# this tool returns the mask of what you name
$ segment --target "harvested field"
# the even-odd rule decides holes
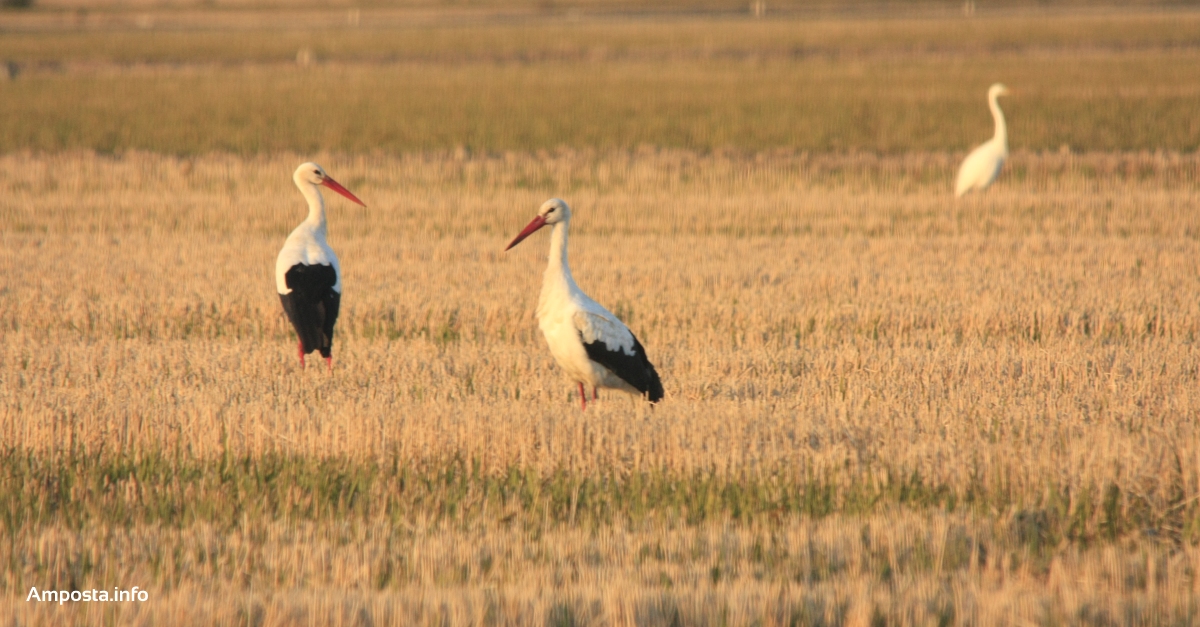
[[[1011,169],[989,193],[955,203],[947,188],[955,161],[947,154],[876,157],[571,151],[544,155],[345,157],[319,159],[370,206],[331,201],[331,239],[344,261],[346,302],[335,343],[336,371],[296,370],[290,331],[272,291],[272,257],[304,208],[287,175],[300,157],[16,156],[0,160],[4,206],[0,432],[10,445],[1,474],[12,543],[5,557],[4,587],[14,597],[34,586],[141,584],[157,601],[144,607],[13,605],[14,618],[52,620],[66,610],[118,620],[261,620],[268,624],[376,621],[520,624],[537,615],[581,622],[707,624],[724,614],[734,623],[855,622],[856,611],[910,624],[952,615],[997,625],[1017,616],[1158,624],[1194,617],[1200,482],[1198,312],[1194,155],[1014,155]],[[555,188],[575,204],[574,270],[583,287],[630,322],[663,372],[668,398],[654,410],[614,392],[581,414],[531,319],[544,258],[543,238],[502,254],[501,249],[543,198]],[[131,543],[115,559],[109,542]]]
[[[1200,13],[1181,9],[1041,9],[1013,1],[962,19],[960,6],[771,4],[765,20],[718,0],[641,10],[625,1],[348,4],[335,0],[281,13],[272,1],[44,2],[0,17],[0,284],[0,604],[0,624],[212,625],[1187,625],[1200,621],[1200,301],[1199,124]],[[581,411],[532,318],[547,250],[544,233],[506,254],[502,249],[543,200],[558,195],[573,206],[571,265],[582,288],[630,324],[662,374],[667,398],[654,408],[615,392]],[[368,204],[329,198],[330,240],[342,260],[345,295],[334,343],[335,370],[297,368],[293,336],[274,291],[274,256],[305,210],[289,174],[314,159]],[[950,188],[959,159],[992,131],[983,92],[995,80],[1007,83],[1011,158],[993,188],[956,202]],[[147,601],[57,603],[41,592],[128,591],[138,585]]]

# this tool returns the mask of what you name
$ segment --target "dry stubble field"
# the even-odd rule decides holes
[[[341,151],[212,153],[193,130],[162,126],[186,150],[91,152],[73,144],[110,151],[109,137],[79,135],[56,151],[10,134],[0,164],[0,411],[1,621],[16,623],[323,625],[440,624],[661,625],[1074,624],[1186,625],[1200,617],[1200,500],[1198,236],[1195,151],[1058,151],[1054,122],[1027,108],[1043,149],[1018,148],[999,183],[986,194],[954,203],[949,187],[960,152],[953,137],[928,150],[814,153],[768,145],[725,149],[670,147],[672,134],[640,129],[657,148],[543,148],[518,126],[481,148],[358,153],[353,132]],[[532,316],[545,256],[544,235],[504,254],[506,242],[551,194],[574,205],[572,263],[580,285],[631,323],[663,375],[668,398],[654,410],[615,393],[581,413],[544,346]],[[336,370],[296,369],[292,337],[272,289],[273,255],[305,210],[288,176],[297,163],[313,157],[368,203],[367,209],[330,199],[331,239],[345,266],[344,306],[335,344]],[[147,588],[147,604],[25,603],[28,589],[104,589]],[[1151,145],[1170,128],[1084,131],[1076,145]],[[1174,112],[1188,86],[1132,90]],[[116,65],[103,89],[144,81],[146,68]],[[63,74],[31,72],[29,94],[71,81],[69,62]],[[1194,47],[1153,52],[1177,60],[1147,82],[1187,69]],[[241,84],[247,70],[201,69]],[[194,76],[195,69],[150,67],[168,78]]]
[[[951,202],[946,184],[955,163],[938,154],[890,158],[715,155],[650,151],[457,159],[452,155],[320,159],[369,203],[365,209],[333,201],[330,226],[347,274],[335,373],[296,369],[290,333],[271,290],[272,260],[282,236],[304,210],[287,177],[298,157],[180,159],[150,155],[6,157],[0,163],[11,204],[4,214],[2,402],[8,545],[4,586],[16,596],[31,587],[141,582],[156,601],[134,608],[13,605],[20,620],[109,613],[122,619],[244,620],[258,624],[380,621],[522,622],[546,616],[584,623],[663,622],[846,622],[863,612],[906,623],[955,618],[996,625],[1017,616],[1171,623],[1195,617],[1200,450],[1193,418],[1200,411],[1195,190],[1177,182],[1198,166],[1195,156],[1017,154],[1027,176],[962,203]],[[581,414],[545,349],[532,316],[544,255],[543,238],[504,254],[502,247],[546,193],[563,188],[577,209],[572,256],[582,286],[630,320],[663,373],[669,398],[653,411],[615,393]]]

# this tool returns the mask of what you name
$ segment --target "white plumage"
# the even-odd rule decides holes
[[[570,208],[561,199],[551,199],[542,205],[537,215],[509,245],[508,250],[545,225],[553,225],[549,258],[537,307],[539,326],[556,361],[573,381],[578,382],[582,405],[586,408],[585,384],[598,388],[609,388],[647,397],[653,403],[663,398],[663,389],[657,373],[634,334],[613,314],[585,294],[574,281],[567,261],[567,245]]]
[[[339,262],[335,252],[327,241],[327,221],[323,197],[318,188],[328,177],[320,167],[314,163],[309,162],[299,166],[293,175],[293,180],[306,199],[309,209],[308,217],[290,233],[277,257],[275,275],[278,294],[289,294],[292,290],[286,284],[285,276],[287,271],[298,264],[309,266],[319,265],[332,266],[337,277],[337,281],[333,288],[335,292],[341,293],[341,276]]]
[[[989,107],[994,118],[995,130],[993,138],[974,149],[966,158],[960,166],[956,180],[955,191],[956,196],[960,197],[972,190],[982,190],[988,187],[997,177],[1008,154],[1006,124],[1004,116],[997,102],[997,98],[1008,93],[1007,87],[997,82],[989,88],[988,95]]]

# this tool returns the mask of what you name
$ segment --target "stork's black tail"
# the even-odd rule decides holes
[[[292,291],[287,294],[280,294],[282,305],[298,336],[305,354],[317,350],[324,357],[331,357],[333,332],[340,306],[340,294],[333,289],[337,282],[336,272],[332,266],[296,264],[285,273],[286,284]]]
[[[646,396],[651,403],[657,402],[664,397],[664,391],[658,373],[648,359],[644,348],[634,335],[633,355],[629,354],[619,348],[609,348],[603,341],[583,342],[584,348],[591,360],[607,368],[614,374]]]
[[[642,352],[644,364],[647,371],[648,388],[643,392],[647,394],[648,400],[652,403],[656,403],[664,398],[664,390],[659,376],[655,368],[645,356],[644,352]]]

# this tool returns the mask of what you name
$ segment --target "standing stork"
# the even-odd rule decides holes
[[[1003,164],[1008,156],[1006,121],[996,98],[1009,92],[1002,83],[995,83],[988,89],[988,102],[994,121],[995,129],[993,138],[975,148],[962,163],[958,172],[955,189],[956,196],[960,197],[972,190],[984,190],[997,178]]]
[[[277,288],[283,307],[299,338],[299,359],[302,368],[305,364],[305,355],[315,350],[319,351],[326,361],[328,368],[332,371],[332,357],[331,352],[333,332],[340,306],[341,274],[337,256],[327,242],[327,227],[324,201],[318,186],[324,186],[363,206],[362,201],[326,174],[319,165],[309,162],[299,166],[293,174],[294,182],[306,199],[309,207],[308,218],[291,232],[277,258],[275,275]]]
[[[659,376],[638,339],[617,317],[586,295],[575,283],[568,264],[567,249],[568,229],[571,212],[566,202],[556,198],[544,202],[533,220],[515,237],[505,250],[511,249],[534,232],[547,225],[553,226],[548,263],[537,307],[539,326],[556,361],[578,385],[582,407],[586,410],[585,383],[593,386],[593,400],[597,397],[596,387],[610,388],[645,397],[652,403],[662,400],[664,392]]]

